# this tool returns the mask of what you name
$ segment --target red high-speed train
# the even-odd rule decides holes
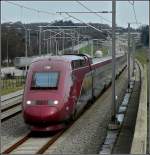
[[[87,55],[82,54],[78,55],[70,55],[56,56],[52,56],[48,58],[42,58],[33,62],[30,66],[28,71],[24,93],[22,106],[23,110],[23,116],[26,124],[30,126],[32,131],[50,131],[57,130],[61,129],[65,127],[66,122],[73,119],[81,112],[88,102],[93,98],[98,96],[101,92],[105,85],[111,81],[111,57],[101,58],[97,58],[93,59]],[[126,56],[117,56],[116,66],[117,66],[116,74],[123,70],[126,65]]]

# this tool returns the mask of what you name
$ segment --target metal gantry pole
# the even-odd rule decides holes
[[[132,59],[133,63],[132,76],[134,76],[135,62],[135,41],[133,35],[132,37]]]
[[[116,51],[115,52],[116,48],[115,50],[116,46],[115,48],[116,40],[115,42],[116,37],[115,39],[116,22],[116,0],[112,0],[112,115],[111,119],[113,123],[116,123],[116,99],[115,94],[116,96],[115,87],[115,73],[116,67],[115,69],[116,65],[116,59],[115,55]]]
[[[57,56],[59,53],[59,40],[58,38],[57,45]]]
[[[72,39],[72,51],[73,53],[74,46],[73,35],[71,41]],[[74,31],[71,31],[71,35],[73,32]]]
[[[49,52],[47,53],[50,53],[51,49],[51,43],[52,45],[51,40],[51,34],[52,34],[50,30],[50,34],[49,37],[50,35],[49,44]]]
[[[44,46],[44,54],[45,52],[46,46],[46,42],[45,38],[46,40],[45,34],[45,30],[43,33]]]
[[[42,27],[40,25],[39,37],[39,55],[41,55],[41,37]]]
[[[149,114],[148,113],[149,117],[148,115],[149,119],[149,123],[148,121],[149,129],[150,131],[150,19],[149,20],[149,46],[148,57],[148,61],[149,59],[147,68],[148,70],[148,79],[147,77],[148,81],[148,102],[149,110],[148,108]],[[147,154],[149,154],[150,152],[150,142],[148,145]],[[149,139],[148,140],[149,142],[150,136],[150,132],[148,134]],[[149,9],[150,7],[150,0],[149,2]],[[149,10],[149,16],[150,14],[150,8]],[[150,15],[149,17],[150,18]]]
[[[62,41],[63,53],[64,55],[64,41],[65,37],[64,39],[65,35],[63,30],[63,40]]]
[[[31,29],[28,29],[28,33],[29,31],[28,35],[29,33],[28,39],[29,37],[28,42],[28,46],[29,50],[28,50],[30,54],[31,47],[31,43],[30,34]]]
[[[38,52],[38,48],[39,38],[39,32],[37,30],[37,50]]]
[[[93,44],[93,39],[91,42],[91,55],[93,59],[94,53],[93,55],[94,50],[93,47],[94,49]]]
[[[77,34],[78,36],[77,40],[78,44],[78,54],[80,53],[80,49],[79,48],[80,48],[79,41],[79,34]]]
[[[49,45],[50,43],[49,54],[51,52],[52,48],[52,41],[50,37],[50,40]]]
[[[9,62],[8,49],[9,42],[8,39],[8,31],[7,33],[7,67],[9,67]]]
[[[58,53],[58,52],[57,49],[58,51],[57,45],[57,41],[55,37],[56,48],[56,52],[55,55],[59,54]]]
[[[28,41],[27,43],[27,39],[28,35],[27,37],[28,33],[27,35],[27,29],[25,29],[25,58],[27,62],[28,53],[27,48],[28,48],[27,45]],[[25,74],[27,74],[27,65],[26,63],[25,70]]]
[[[52,56],[53,46],[53,40],[51,40],[51,46],[50,53]]]
[[[72,43],[72,52],[74,48],[73,43],[73,39],[71,37]]]
[[[7,52],[6,50],[7,54],[7,67],[9,67],[9,27],[11,26],[7,26]]]
[[[49,44],[49,40],[47,38],[46,42],[47,40],[47,53],[48,55]]]
[[[130,23],[128,23],[128,58],[127,56],[128,64],[128,90],[130,87]]]

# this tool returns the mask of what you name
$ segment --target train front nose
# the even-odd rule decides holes
[[[58,121],[60,119],[59,112],[58,108],[53,106],[42,106],[38,105],[40,106],[34,106],[26,107],[24,111],[24,115],[23,113],[24,117],[26,123],[27,122],[29,124],[37,124],[52,123]]]

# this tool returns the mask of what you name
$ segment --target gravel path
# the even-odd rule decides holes
[[[46,154],[91,154],[95,153],[94,154],[98,153],[103,142],[105,137],[108,123],[110,119],[111,113],[111,88],[109,88],[107,92],[103,94],[91,108],[84,113],[82,117],[81,117],[74,123],[72,127],[65,132],[45,153]],[[116,95],[118,96],[122,96],[123,92],[125,91],[126,83],[126,78],[125,74],[121,76],[121,79],[119,79],[116,85],[117,86]],[[123,88],[124,87],[123,91],[119,91]]]
[[[29,130],[26,125],[25,125],[21,114],[19,114],[17,115],[12,118],[8,119],[8,120],[3,122],[2,124],[1,122],[1,149],[2,151],[12,144],[16,141],[21,137],[27,133],[28,131],[29,133]]]

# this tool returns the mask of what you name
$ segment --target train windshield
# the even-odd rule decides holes
[[[31,89],[56,89],[58,85],[59,72],[36,72],[33,76]]]

